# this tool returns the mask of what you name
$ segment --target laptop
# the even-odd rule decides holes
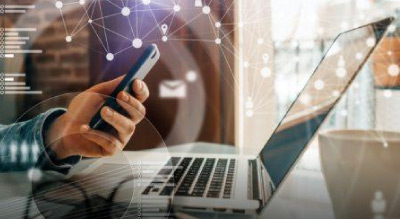
[[[157,200],[157,204],[162,200],[167,200],[176,210],[252,214],[260,213],[270,201],[287,177],[321,125],[341,98],[384,36],[388,27],[394,19],[387,18],[339,34],[325,54],[316,69],[271,136],[257,156],[174,153],[170,153],[167,159],[148,178],[139,191],[142,200]],[[141,152],[126,152],[129,159],[133,161],[139,158],[143,162],[147,158],[141,155]],[[117,161],[102,159],[102,166],[96,169],[105,169],[105,165],[116,165]],[[146,152],[147,157],[160,160],[162,155]]]

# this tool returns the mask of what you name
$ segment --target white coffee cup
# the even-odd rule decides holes
[[[323,132],[319,136],[319,141],[322,169],[331,199],[335,216],[337,218],[400,218],[400,133],[372,130],[332,130]]]

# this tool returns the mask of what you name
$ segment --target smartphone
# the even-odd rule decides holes
[[[103,120],[101,116],[100,112],[103,107],[107,106],[124,115],[128,115],[126,111],[118,104],[116,99],[118,94],[122,91],[126,91],[133,96],[135,96],[132,90],[132,84],[135,79],[143,80],[150,71],[154,66],[160,57],[160,52],[155,44],[150,44],[145,50],[138,60],[131,68],[129,72],[115,89],[106,100],[105,102],[95,115],[94,115],[89,124],[92,129],[108,132],[114,130],[113,127]]]

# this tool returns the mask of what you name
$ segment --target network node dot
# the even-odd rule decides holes
[[[260,45],[264,43],[264,40],[262,38],[258,38],[260,39],[257,39],[257,43]]]
[[[244,68],[250,67],[249,66],[249,62],[245,61],[243,63]]]
[[[197,73],[195,71],[191,70],[187,72],[186,75],[186,80],[190,82],[193,82],[197,80]]]
[[[263,78],[267,78],[271,76],[272,74],[271,69],[268,67],[263,67],[261,70],[261,75]]]
[[[121,14],[124,16],[129,16],[131,12],[130,8],[126,7],[123,7],[121,11]]]
[[[205,14],[210,14],[211,10],[209,6],[205,6],[202,8],[202,12]]]
[[[388,98],[392,97],[392,91],[390,90],[385,90],[383,93],[384,97]]]
[[[221,44],[221,39],[220,38],[216,38],[215,41],[216,44]]]
[[[336,90],[332,92],[332,95],[335,97],[339,97],[340,96],[340,92],[337,90]]]
[[[389,146],[387,142],[384,142],[383,145],[384,148],[387,148]]]
[[[317,90],[322,90],[324,87],[325,86],[324,81],[323,81],[319,79],[320,80],[316,80],[314,83],[314,88]]]
[[[388,74],[391,76],[395,77],[399,75],[400,73],[400,67],[396,64],[391,64],[388,68]]]
[[[396,28],[397,27],[393,24],[391,24],[390,26],[389,24],[388,31],[390,33],[391,33],[395,32]]]
[[[71,42],[72,41],[72,37],[70,36],[66,36],[66,39],[65,37],[66,42]]]
[[[61,9],[63,7],[63,3],[61,1],[57,1],[55,4],[56,8]]]
[[[356,55],[356,59],[361,60],[363,57],[362,53],[357,53]]]
[[[28,179],[32,182],[37,182],[41,180],[42,178],[42,171],[40,169],[36,168],[32,168],[27,171],[27,175]]]
[[[340,78],[342,78],[346,76],[347,72],[348,71],[344,68],[340,67],[336,70],[336,75]]]
[[[143,44],[142,40],[138,38],[135,38],[132,42],[132,46],[135,48],[140,48]]]
[[[181,9],[182,8],[178,5],[174,5],[173,9],[175,12],[179,12]]]
[[[85,0],[79,0],[79,2],[82,6],[83,5],[85,4]]]
[[[221,22],[216,22],[215,25],[215,27],[220,28],[221,26]]]
[[[250,109],[249,108],[246,112],[246,116],[249,117],[253,117],[254,115],[254,111]]]
[[[304,94],[300,96],[300,102],[304,105],[308,105],[310,104],[312,99],[310,95],[308,93],[304,93]]]
[[[151,1],[149,0],[142,0],[142,3],[145,5],[149,5]]]
[[[114,58],[114,54],[110,53],[107,53],[106,58],[108,61],[112,61]]]
[[[162,39],[163,42],[167,42],[168,38],[167,36],[163,36]]]
[[[342,115],[340,116],[346,117],[348,114],[347,110],[343,109],[344,110],[341,110],[340,114]]]
[[[367,39],[366,43],[368,47],[373,47],[375,45],[376,41],[373,37],[371,37]]]
[[[247,102],[246,100],[245,108],[248,109],[253,109],[254,108],[254,104],[252,98],[253,97],[248,97]]]
[[[89,19],[88,22],[90,24],[94,21],[91,19]]]

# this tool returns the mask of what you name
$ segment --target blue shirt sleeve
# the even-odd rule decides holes
[[[81,159],[81,156],[72,156],[62,160],[58,160],[44,144],[44,136],[48,127],[54,119],[63,114],[66,110],[62,108],[56,108],[45,112],[30,120],[9,125],[0,125],[0,171],[23,171],[32,168],[39,168],[43,170],[57,171],[63,174],[67,174],[74,164],[78,163]]]

